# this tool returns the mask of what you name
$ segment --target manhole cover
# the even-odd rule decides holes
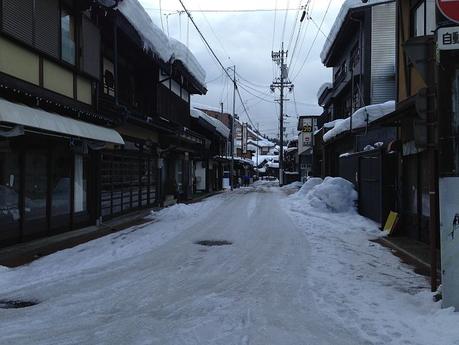
[[[232,245],[232,242],[224,240],[202,240],[194,243],[200,245],[205,246],[223,246]]]
[[[38,304],[38,302],[30,301],[10,300],[0,300],[0,309],[15,309],[24,308],[36,305]]]

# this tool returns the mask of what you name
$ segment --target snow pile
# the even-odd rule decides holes
[[[320,56],[323,63],[324,63],[336,39],[347,16],[350,10],[355,8],[378,5],[377,4],[390,2],[390,0],[372,0],[368,3],[364,3],[360,0],[346,0],[343,4],[339,13],[325,42]]]
[[[366,125],[395,111],[395,101],[391,100],[381,104],[371,105],[363,107],[357,110],[354,114],[349,117],[345,119],[336,120],[332,122],[325,124],[324,127],[328,128],[333,127],[328,132],[324,134],[323,139],[326,142],[331,140],[340,134],[350,130],[351,122],[352,117],[352,129],[361,128],[365,127]]]
[[[302,187],[298,192],[290,196],[290,198],[295,206],[295,210],[302,213],[312,208],[318,211],[326,213],[355,213],[355,204],[358,198],[357,192],[356,192],[352,183],[340,177],[327,177],[323,180],[319,178],[310,178]]]
[[[310,205],[315,208],[325,212],[330,211],[334,213],[346,213],[355,211],[355,204],[358,198],[357,192],[356,192],[352,183],[340,177],[332,178],[334,177],[327,177],[324,181],[311,189],[311,191],[306,195]]]
[[[297,198],[303,198],[315,187],[323,182],[324,181],[320,178],[309,178],[302,186],[298,192],[294,195]]]
[[[180,203],[172,206],[168,207],[156,212],[152,212],[152,217],[159,220],[164,221],[173,221],[186,218],[191,219],[198,215],[197,212],[198,211],[194,205],[189,205]]]
[[[173,62],[177,60],[181,61],[193,77],[203,86],[205,86],[206,75],[205,71],[191,52],[185,45],[173,39],[170,40],[160,28],[156,26],[141,4],[136,0],[125,0],[120,2],[117,8],[126,18],[139,34],[143,42],[145,50],[150,50],[156,54],[165,62]]]
[[[298,191],[301,187],[302,189],[303,183],[299,181],[296,181],[289,184],[282,186],[281,188],[285,193],[290,194],[298,192]]]

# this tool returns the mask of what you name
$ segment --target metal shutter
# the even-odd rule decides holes
[[[396,87],[395,82],[396,50],[396,4],[394,2],[372,6],[372,13],[371,64],[371,104],[377,104],[385,102],[389,100],[394,100]]]
[[[33,42],[33,0],[3,0],[3,9],[2,18],[3,30],[7,33],[31,45]]]
[[[42,51],[57,58],[59,57],[59,32],[60,24],[59,5],[58,0],[35,0],[35,46]]]
[[[100,43],[101,39],[99,30],[87,17],[83,16],[82,18],[81,35],[81,70],[98,79],[100,78]]]

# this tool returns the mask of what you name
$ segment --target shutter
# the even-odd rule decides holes
[[[86,17],[82,15],[81,38],[81,70],[98,79],[100,78],[100,44],[101,38],[99,29]]]
[[[2,22],[4,31],[12,36],[32,45],[33,41],[33,0],[3,0],[3,5]]]
[[[372,6],[372,12],[371,65],[371,104],[377,104],[395,99],[396,88],[395,77],[396,53],[396,4],[394,2]]]
[[[57,58],[59,57],[59,38],[60,22],[59,5],[58,0],[36,0],[35,5],[35,47],[48,54]]]

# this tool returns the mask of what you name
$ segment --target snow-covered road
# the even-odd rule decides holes
[[[287,205],[293,206],[281,189],[263,185],[220,195],[194,205],[179,205],[159,212],[152,223],[103,238],[55,254],[18,269],[0,269],[0,299],[35,299],[41,302],[35,306],[23,309],[0,310],[0,344],[107,344],[210,345],[255,344],[264,345],[375,344],[424,344],[415,340],[410,342],[393,330],[390,337],[373,328],[367,335],[359,322],[358,307],[367,316],[372,313],[351,299],[337,298],[347,293],[359,293],[358,287],[348,284],[358,284],[362,280],[351,276],[340,291],[340,281],[349,271],[340,272],[340,266],[333,262],[338,253],[329,253],[329,262],[319,256],[324,249],[333,250],[325,240],[320,246],[317,234],[311,229],[311,240],[301,225],[309,215],[290,210]],[[322,219],[327,232],[336,220],[331,216],[309,216],[313,220],[304,225],[318,227]],[[201,240],[230,240],[232,245],[208,248],[194,243]],[[337,241],[343,248],[343,260],[356,259],[347,253],[346,244]],[[404,296],[412,296],[407,292],[397,291],[396,303]],[[390,252],[380,249],[376,254],[391,256]],[[422,284],[422,279],[413,275],[414,284]],[[369,308],[378,313],[379,304]],[[337,297],[331,296],[330,288],[335,289]],[[363,255],[358,259],[366,262],[367,258]],[[361,321],[371,326],[372,320]],[[385,317],[390,312],[382,308]],[[415,331],[411,322],[410,334]],[[343,262],[343,267],[353,263]],[[368,303],[366,295],[362,303]]]

